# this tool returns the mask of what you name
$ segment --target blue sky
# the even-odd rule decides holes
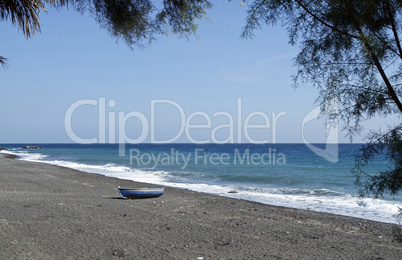
[[[212,129],[227,122],[227,117],[213,115],[217,113],[226,112],[233,116],[234,142],[238,142],[238,103],[241,98],[241,125],[250,113],[257,111],[266,115],[271,127],[248,130],[253,140],[284,143],[289,142],[302,142],[302,122],[306,115],[316,107],[317,90],[307,85],[293,90],[291,77],[296,71],[292,61],[299,49],[289,45],[285,28],[268,26],[257,32],[254,40],[240,40],[241,30],[245,23],[246,9],[235,2],[220,1],[209,13],[209,21],[200,22],[198,37],[192,37],[188,40],[162,36],[145,50],[137,49],[131,50],[122,42],[111,37],[106,30],[101,29],[89,15],[80,15],[72,9],[52,10],[41,15],[42,31],[27,41],[21,30],[7,22],[0,23],[3,40],[0,44],[0,55],[8,58],[9,67],[0,71],[0,87],[2,93],[0,97],[0,143],[26,143],[73,142],[65,129],[65,114],[69,107],[76,102],[84,99],[98,101],[98,106],[85,105],[78,107],[72,115],[71,126],[76,136],[86,139],[99,137],[99,103],[102,98],[115,103],[114,107],[106,106],[105,123],[106,142],[109,141],[109,126],[115,130],[115,139],[119,139],[119,112],[125,115],[134,111],[143,114],[150,122],[152,100],[170,100],[181,107],[187,120],[192,113],[199,113],[191,119],[191,124],[207,124],[206,117],[211,118],[211,128],[191,129],[191,137],[196,140],[210,140]],[[176,107],[162,102],[155,109],[154,127],[156,139],[167,140],[178,134],[183,120]],[[313,120],[304,126],[305,139],[311,142],[325,142],[325,129],[323,120]],[[133,117],[124,122],[127,137],[137,139],[144,129],[139,118]],[[230,134],[229,128],[221,128],[216,136],[220,140],[225,140]],[[265,124],[266,118],[256,115],[249,120],[249,124]],[[366,125],[377,130],[386,120],[375,119]],[[286,113],[277,120],[275,134],[273,130],[273,114]],[[185,143],[189,140],[184,131],[176,141]],[[339,142],[348,142],[343,133],[339,134]],[[247,139],[243,133],[239,136],[243,142]],[[150,142],[150,131],[144,141]],[[362,138],[356,137],[355,141],[360,142]]]

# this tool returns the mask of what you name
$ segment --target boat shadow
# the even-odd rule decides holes
[[[154,199],[155,199],[160,197],[144,197],[128,198],[124,198],[117,196],[113,196],[115,197],[105,197],[105,198],[113,200],[139,200]]]

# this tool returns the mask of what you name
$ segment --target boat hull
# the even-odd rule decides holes
[[[120,196],[125,199],[134,199],[149,198],[153,198],[161,196],[164,192],[164,188],[152,188],[132,189],[128,189],[118,188]]]

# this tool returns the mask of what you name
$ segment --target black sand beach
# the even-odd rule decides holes
[[[0,153],[0,259],[402,259],[402,244],[394,239],[392,232],[395,225],[323,213],[265,205],[257,203],[166,187],[163,197],[140,200],[124,200],[118,198],[117,187],[148,187],[152,185],[116,179],[55,166],[12,159]]]

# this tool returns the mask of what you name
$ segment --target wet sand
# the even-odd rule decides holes
[[[402,243],[397,242],[392,235],[396,225],[324,213],[266,205],[248,201],[223,197],[167,187],[164,195],[158,198],[137,200],[125,200],[118,197],[117,187],[152,187],[152,185],[117,179],[61,167],[12,159],[0,153],[0,259],[263,259],[400,259],[402,254]]]

